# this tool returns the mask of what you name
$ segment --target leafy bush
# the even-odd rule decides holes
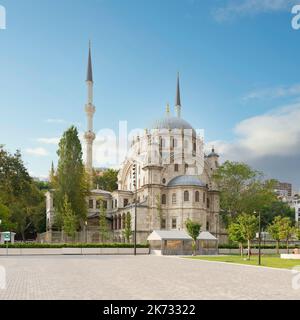
[[[133,244],[123,243],[75,243],[59,244],[37,243],[31,242],[33,243],[20,243],[8,244],[8,248],[28,248],[32,249],[37,248],[50,248],[48,249],[55,248],[133,248],[134,246]],[[147,248],[150,246],[147,244],[137,244],[137,248]],[[0,244],[0,248],[6,248],[6,244]]]
[[[231,244],[219,244],[219,249],[239,249],[239,248],[238,244],[234,244],[230,243]],[[262,243],[261,248],[262,249],[276,249],[276,245],[274,244],[267,244],[263,245]],[[259,248],[258,244],[252,244],[251,247],[253,249],[257,249]],[[294,244],[290,244],[289,247],[292,248],[296,248],[300,246],[295,244]],[[281,249],[286,249],[286,245],[281,244],[279,247]]]

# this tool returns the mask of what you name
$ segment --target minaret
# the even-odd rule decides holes
[[[95,111],[95,107],[93,104],[93,74],[92,69],[91,48],[91,44],[89,44],[89,52],[88,61],[87,76],[86,80],[87,86],[88,100],[86,105],[85,106],[85,111],[87,118],[87,130],[85,133],[84,138],[86,142],[86,170],[90,173],[92,173],[93,165],[93,142],[95,139],[95,134],[93,131],[93,118]]]
[[[181,118],[181,105],[180,88],[179,78],[179,74],[178,72],[177,80],[177,84],[176,97],[175,108],[176,114],[178,118]]]

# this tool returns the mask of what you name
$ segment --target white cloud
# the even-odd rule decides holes
[[[234,130],[236,136],[236,140],[230,142],[220,141],[212,141],[208,145],[215,145],[217,151],[221,156],[221,160],[243,161],[267,173],[269,177],[272,177],[293,182],[295,186],[300,187],[300,103],[286,106],[276,109],[271,112],[244,120],[237,124]]]
[[[298,0],[229,0],[225,6],[217,8],[218,9],[213,10],[213,15],[216,21],[221,22],[227,21],[233,19],[237,17],[245,16],[254,15],[262,13],[274,12],[285,11],[291,11],[293,5],[300,3]]]
[[[263,89],[255,90],[249,93],[243,97],[243,100],[246,101],[254,99],[272,99],[288,97],[299,96],[300,94],[300,84],[293,84],[295,85],[287,86],[279,86],[271,88],[267,88]]]
[[[55,138],[38,138],[37,141],[44,144],[49,144],[58,145],[58,144],[60,140],[60,138],[59,138],[53,137]]]
[[[48,151],[44,148],[38,147],[40,148],[27,148],[25,151],[27,154],[35,156],[44,157],[42,156],[47,156],[49,155]]]
[[[244,157],[248,159],[253,158],[267,156],[281,156],[295,154],[300,154],[300,103],[283,107],[282,107],[271,112],[244,120],[237,124],[234,130],[236,136],[236,140],[230,143],[221,141],[210,142],[218,148],[220,153],[228,154],[230,153],[239,158]]]
[[[52,123],[59,124],[66,123],[66,121],[62,119],[55,119],[49,118],[51,119],[47,119],[46,122],[48,123]]]

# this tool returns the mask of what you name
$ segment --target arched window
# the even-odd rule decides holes
[[[161,202],[164,206],[166,203],[166,194],[163,194],[161,200]]]
[[[206,223],[206,230],[209,231],[210,225],[208,221]]]
[[[172,196],[172,204],[176,204],[177,199],[176,198],[176,193],[173,193]]]
[[[173,138],[172,141],[172,147],[175,148],[177,147],[177,139]]]
[[[189,191],[184,191],[184,201],[189,201]]]
[[[120,214],[118,217],[118,229],[121,229],[122,227],[122,219]]]
[[[195,202],[199,202],[200,200],[199,201],[200,196],[199,191],[196,191],[195,194]]]
[[[162,180],[163,185],[164,184],[166,183],[166,179],[164,177]]]
[[[125,213],[123,213],[122,218],[122,229],[125,229],[125,224],[126,218]]]

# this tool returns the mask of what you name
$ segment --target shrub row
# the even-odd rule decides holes
[[[133,244],[123,243],[75,243],[55,244],[41,243],[37,243],[31,242],[33,243],[20,243],[8,244],[9,249],[10,248],[63,248],[133,248],[134,246]],[[149,248],[148,244],[137,244],[137,248]],[[6,244],[0,244],[0,248],[6,248]]]
[[[236,244],[219,244],[219,249],[239,249],[239,246]],[[264,249],[275,249],[276,247],[276,245],[271,244],[267,244],[263,245],[262,243],[261,248]],[[295,248],[299,247],[299,244],[291,244],[290,243],[289,248]],[[251,247],[253,249],[257,249],[259,248],[258,244],[252,244]],[[280,244],[279,247],[281,249],[286,249],[286,245],[282,244]],[[246,245],[245,243],[244,248],[247,248],[247,244]]]

